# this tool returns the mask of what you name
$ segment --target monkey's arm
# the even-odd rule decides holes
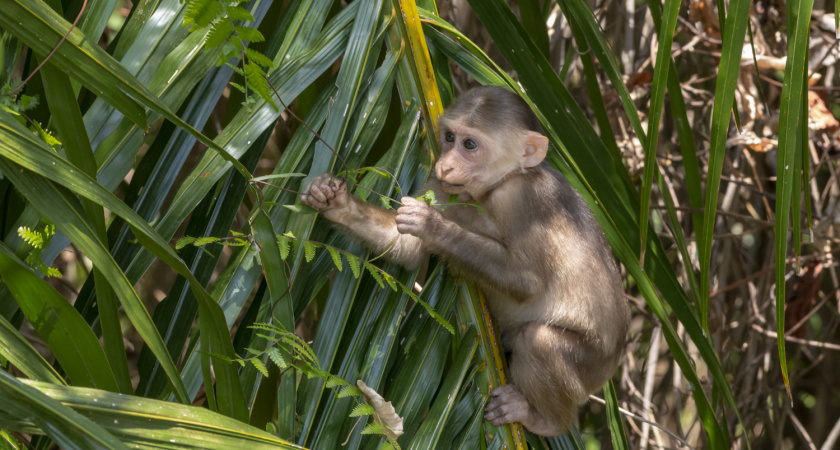
[[[376,255],[384,253],[384,258],[395,263],[411,269],[418,267],[425,255],[419,238],[398,232],[395,221],[396,212],[388,211],[365,202],[358,198],[349,194],[345,183],[326,173],[316,178],[301,198],[302,202],[322,212],[325,218],[341,226],[355,238],[360,241]]]
[[[397,211],[396,222],[398,232],[419,237],[425,250],[450,260],[462,269],[505,292],[520,297],[529,297],[543,291],[545,287],[545,279],[535,266],[528,264],[530,256],[517,251],[514,244],[506,244],[490,236],[473,232],[444,217],[426,203],[409,197],[402,197],[403,206]]]

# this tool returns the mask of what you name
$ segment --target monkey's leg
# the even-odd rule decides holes
[[[593,370],[601,358],[593,357],[598,351],[589,352],[590,346],[585,343],[580,335],[548,325],[529,321],[515,334],[513,341],[513,353],[510,365],[512,385],[501,387],[490,393],[496,398],[488,405],[486,418],[496,425],[505,423],[520,422],[530,431],[540,435],[551,436],[560,434],[566,431],[577,415],[578,405],[586,399],[590,390],[596,389],[603,383],[598,380],[584,380],[587,376],[594,375]]]

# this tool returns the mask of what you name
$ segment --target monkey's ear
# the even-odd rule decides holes
[[[522,160],[522,165],[525,167],[535,167],[542,163],[547,154],[548,146],[548,138],[539,133],[532,131],[527,131],[523,137],[524,150]]]

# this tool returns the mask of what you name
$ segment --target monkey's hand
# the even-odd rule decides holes
[[[336,222],[342,217],[350,204],[350,200],[346,185],[343,181],[333,177],[330,174],[326,173],[315,178],[307,190],[301,196],[301,202],[323,213],[326,218],[332,221]]]
[[[409,197],[403,197],[401,200],[404,205],[397,210],[396,220],[397,230],[402,234],[410,234],[426,240],[433,236],[438,235],[438,229],[445,220],[439,211],[436,210],[424,201]]]

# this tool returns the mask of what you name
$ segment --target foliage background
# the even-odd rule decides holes
[[[0,379],[0,442],[9,447],[205,446],[370,447],[390,445],[375,432],[374,416],[355,417],[365,400],[348,385],[361,378],[393,404],[406,423],[400,447],[671,448],[677,447],[834,448],[840,438],[840,386],[837,382],[840,312],[835,219],[840,187],[836,173],[840,109],[837,5],[823,0],[702,2],[432,0],[254,0],[240,4],[251,17],[222,9],[237,2],[158,0],[10,0],[0,11],[3,95],[0,116]],[[376,166],[360,175],[356,192],[374,202],[415,192],[423,182],[435,155],[434,126],[437,113],[459,93],[479,83],[507,85],[525,95],[541,119],[554,148],[550,159],[591,204],[622,266],[633,315],[627,355],[613,383],[582,409],[578,428],[562,438],[539,440],[516,427],[492,427],[480,418],[487,391],[505,378],[474,287],[451,277],[436,259],[414,274],[379,261],[296,203],[296,192],[313,175]],[[239,26],[218,47],[202,45],[206,35],[229,21]],[[243,71],[240,60],[260,61],[267,77]],[[456,328],[453,335],[417,301],[425,302]],[[282,330],[294,330],[312,349],[290,338]],[[234,38],[240,36],[251,53],[244,55]],[[40,281],[50,266],[62,274]],[[283,327],[256,331],[254,322]],[[213,26],[183,27],[190,20]],[[17,92],[15,78],[29,80]]]

